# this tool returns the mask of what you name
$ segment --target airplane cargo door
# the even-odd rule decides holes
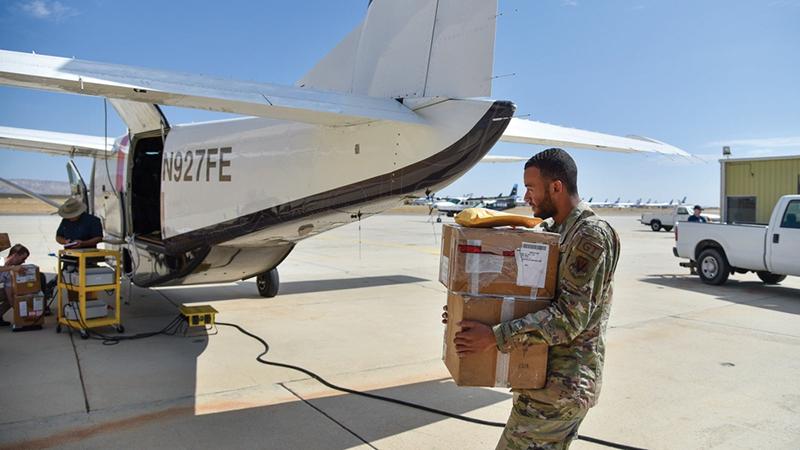
[[[159,136],[137,139],[134,145],[131,172],[131,179],[129,199],[131,203],[131,215],[133,232],[136,236],[161,241],[161,168],[163,153],[163,139]]]
[[[77,167],[71,159],[66,166],[69,180],[70,190],[70,195],[81,200],[88,208],[92,208],[88,200],[88,191],[84,181]],[[89,212],[93,212],[90,209]]]

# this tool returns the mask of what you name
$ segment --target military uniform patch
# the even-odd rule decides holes
[[[577,255],[569,266],[570,273],[577,278],[581,278],[586,275],[591,264],[589,260],[585,257],[581,255]]]
[[[578,242],[576,249],[581,252],[585,253],[593,259],[599,259],[602,254],[604,250],[602,246],[590,240],[585,239]]]

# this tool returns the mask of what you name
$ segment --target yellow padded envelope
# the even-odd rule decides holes
[[[541,223],[544,219],[513,214],[482,208],[469,208],[462,211],[455,216],[456,223],[464,227],[481,228],[489,228],[507,226],[511,226],[532,228]]]

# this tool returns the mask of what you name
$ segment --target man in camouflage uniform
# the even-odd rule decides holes
[[[595,405],[600,390],[605,347],[605,331],[611,305],[613,277],[619,254],[619,238],[613,228],[581,201],[577,191],[577,168],[572,158],[562,149],[548,149],[536,155],[527,162],[525,168],[526,201],[531,205],[537,217],[545,218],[544,229],[561,234],[558,274],[558,288],[556,298],[548,308],[492,327],[473,321],[463,321],[455,341],[460,356],[494,348],[507,352],[512,346],[544,343],[549,346],[547,383],[544,388],[536,390],[515,390],[512,412],[496,449],[527,449],[544,450],[568,448],[589,408]]]

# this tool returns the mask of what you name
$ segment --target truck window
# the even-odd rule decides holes
[[[800,229],[800,200],[794,200],[789,203],[783,216],[781,224],[781,228],[789,228]]]
[[[689,214],[687,209],[683,207],[679,207],[681,208],[678,208],[677,214],[681,215],[685,215]]]

